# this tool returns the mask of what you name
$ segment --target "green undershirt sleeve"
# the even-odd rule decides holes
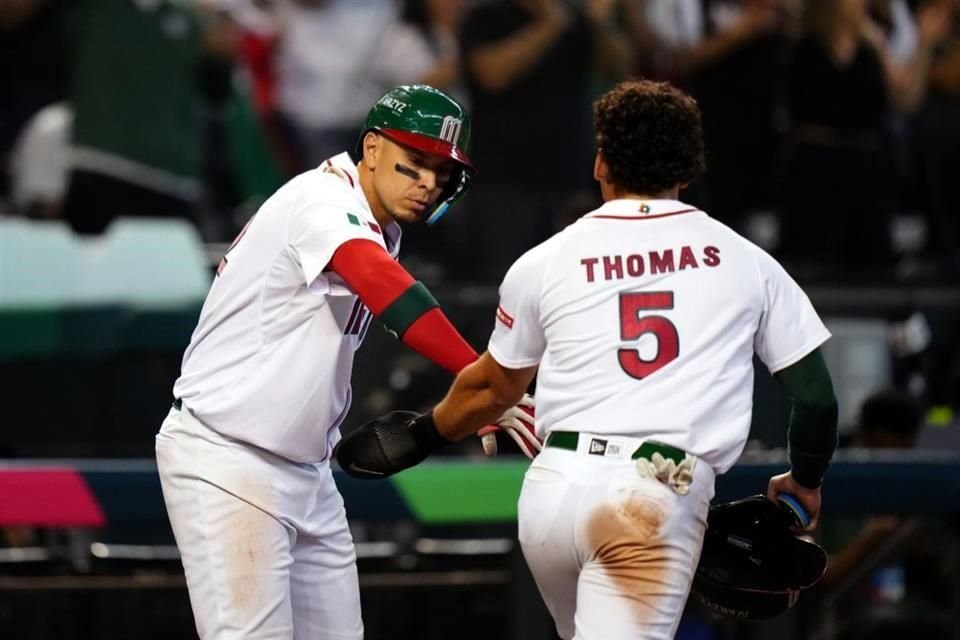
[[[791,412],[788,433],[788,454],[794,479],[803,486],[814,489],[820,486],[837,445],[837,430],[838,408],[831,378],[820,350],[816,349],[796,363],[776,373],[775,377],[784,387],[791,403]]]

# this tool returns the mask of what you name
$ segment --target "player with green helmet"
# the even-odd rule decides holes
[[[427,85],[407,85],[396,87],[387,92],[369,111],[357,147],[358,156],[362,156],[362,140],[369,131],[376,131],[397,143],[433,155],[453,159],[458,163],[457,169],[426,219],[427,224],[433,224],[468,190],[472,176],[477,170],[466,153],[470,137],[470,117],[457,101],[444,92]]]
[[[353,358],[374,318],[404,344],[454,374],[478,357],[449,321],[430,292],[399,264],[400,224],[435,220],[465,192],[475,170],[466,153],[470,121],[459,103],[431,86],[394,87],[371,108],[357,147],[358,159],[344,151],[284,184],[261,207],[222,259],[172,391],[175,401],[156,439],[157,465],[167,510],[179,549],[198,632],[202,640],[301,638],[324,640],[363,640],[355,552],[342,499],[333,480],[330,459],[351,400]],[[533,430],[529,415],[516,408],[496,423],[509,432]]]

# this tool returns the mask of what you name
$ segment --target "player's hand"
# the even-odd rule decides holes
[[[478,431],[486,455],[492,456],[497,454],[497,442],[496,437],[497,431],[504,431],[509,435],[528,458],[533,459],[538,452],[542,450],[542,442],[536,437],[534,424],[535,402],[533,397],[526,393],[519,403],[509,409],[499,418],[495,424],[484,427]]]
[[[333,455],[342,469],[349,475],[361,479],[382,479],[416,465],[428,457],[431,452],[450,443],[437,434],[431,414],[420,415],[409,411],[395,411],[367,423],[345,435],[334,448]]]
[[[767,491],[767,499],[777,505],[777,495],[784,493],[793,495],[800,503],[809,515],[810,521],[807,527],[800,530],[805,533],[809,533],[815,530],[817,525],[821,506],[821,493],[820,488],[812,489],[803,486],[796,482],[791,473],[787,472],[770,478]]]

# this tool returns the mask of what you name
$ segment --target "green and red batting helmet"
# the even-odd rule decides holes
[[[362,157],[362,141],[368,131],[376,131],[398,143],[426,153],[454,160],[458,167],[434,208],[428,215],[426,222],[431,225],[468,190],[471,178],[477,171],[466,152],[470,135],[470,119],[463,107],[451,96],[431,86],[419,84],[398,86],[390,90],[374,104],[367,116],[357,146],[358,155]]]

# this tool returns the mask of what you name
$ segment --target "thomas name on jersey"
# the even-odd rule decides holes
[[[626,277],[638,277],[647,274],[652,275],[698,268],[702,265],[708,267],[717,267],[720,263],[720,248],[713,246],[704,246],[696,253],[688,244],[675,251],[674,249],[652,250],[645,254],[615,255],[583,258],[579,261],[584,267],[587,282],[593,282],[599,277],[606,281],[622,279]]]

